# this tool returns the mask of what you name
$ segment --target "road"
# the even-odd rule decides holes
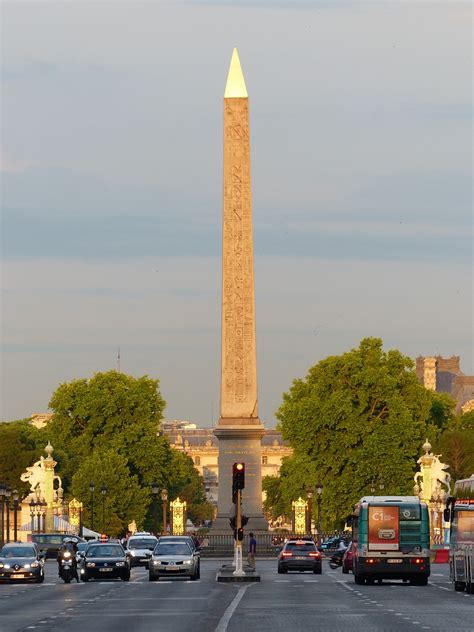
[[[134,569],[129,583],[114,580],[65,585],[57,578],[55,561],[47,561],[45,583],[41,585],[10,584],[0,586],[0,632],[32,631],[103,632],[113,631],[148,632],[152,630],[171,632],[276,632],[280,630],[345,631],[358,632],[416,630],[471,632],[473,628],[474,596],[466,593],[455,593],[449,581],[447,565],[435,565],[428,587],[417,587],[389,581],[381,585],[355,586],[352,575],[343,575],[339,570],[331,571],[325,561],[322,576],[308,573],[277,575],[275,561],[261,559],[258,563],[262,583],[241,585],[215,583],[215,573],[222,561],[202,560],[201,581],[192,582],[180,579],[149,583],[145,569]]]

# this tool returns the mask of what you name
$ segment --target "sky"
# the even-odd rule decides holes
[[[117,367],[118,347],[122,371],[157,378],[166,403],[165,417],[211,426],[219,417],[222,142],[223,92],[233,47],[238,46],[250,102],[259,414],[268,427],[272,427],[284,393],[319,360],[357,347],[362,337],[375,336],[413,358],[419,355],[459,355],[464,373],[474,374],[472,318],[472,5],[466,2],[245,1],[17,2],[1,3],[1,196],[2,280],[1,327],[2,360],[0,420],[12,420],[47,410],[50,397],[60,383]]]

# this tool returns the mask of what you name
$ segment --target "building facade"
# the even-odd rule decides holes
[[[208,500],[217,507],[218,495],[218,458],[219,454],[218,441],[214,434],[212,428],[199,428],[194,424],[187,421],[174,420],[161,422],[160,433],[167,436],[172,446],[176,449],[185,452],[193,461],[195,467],[203,477]],[[278,475],[283,458],[292,454],[292,449],[283,439],[281,433],[272,429],[268,429],[262,439],[261,458],[262,478],[269,475],[274,476]]]
[[[434,391],[448,394],[457,401],[456,412],[467,412],[474,409],[474,376],[465,375],[460,368],[460,356],[453,356],[446,358],[439,355],[426,357],[421,356],[416,359],[416,371],[419,381],[427,388]]]

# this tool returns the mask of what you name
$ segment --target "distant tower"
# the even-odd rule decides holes
[[[234,48],[224,95],[224,168],[223,205],[221,366],[221,391],[220,416],[214,432],[219,441],[219,482],[218,515],[213,528],[229,530],[228,519],[233,508],[231,487],[232,464],[240,460],[246,463],[246,483],[243,495],[243,513],[249,517],[248,529],[260,530],[268,527],[262,511],[261,466],[261,440],[265,430],[258,416],[257,401],[256,345],[255,322],[253,248],[252,213],[250,171],[250,149],[248,95],[237,51]]]

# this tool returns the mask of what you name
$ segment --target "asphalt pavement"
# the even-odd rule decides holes
[[[351,575],[343,575],[340,570],[331,571],[325,560],[322,575],[300,573],[276,574],[276,560],[258,560],[257,567],[261,575],[261,582],[253,584],[222,584],[215,581],[216,572],[223,560],[202,560],[200,580],[193,582],[181,578],[149,583],[146,569],[133,569],[130,583],[113,580],[65,585],[57,576],[57,567],[54,561],[46,562],[46,579],[42,585],[0,584],[0,632],[13,632],[34,630],[48,632],[62,631],[73,632],[148,632],[152,630],[167,632],[276,632],[280,630],[345,631],[357,632],[429,630],[443,632],[473,632],[474,596],[466,593],[456,593],[449,581],[447,565],[433,565],[429,586],[412,586],[393,581],[378,585],[356,586]]]

